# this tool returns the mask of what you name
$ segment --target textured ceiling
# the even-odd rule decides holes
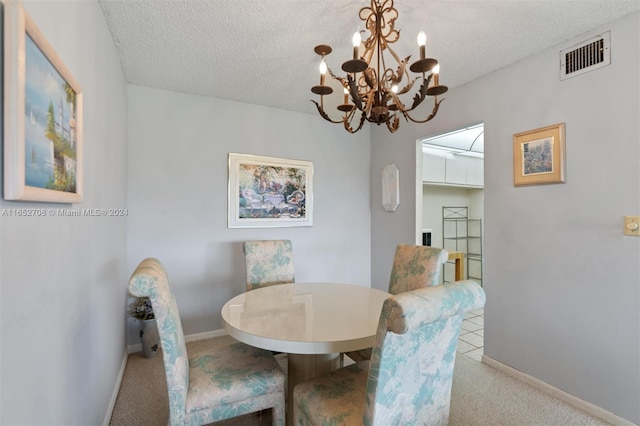
[[[100,0],[101,5],[118,49],[127,81],[133,84],[244,102],[313,114],[316,107],[308,100],[317,98],[309,89],[319,81],[318,67],[319,58],[312,49],[319,44],[330,44],[334,52],[326,58],[328,65],[337,73],[341,73],[340,65],[352,55],[351,37],[356,28],[365,29],[358,17],[358,10],[371,2],[362,0],[150,0]],[[395,0],[399,15],[396,26],[401,31],[400,41],[393,46],[399,55],[417,57],[416,35],[421,29],[427,33],[427,56],[437,58],[441,65],[440,83],[453,88],[552,46],[557,45],[613,20],[640,10],[639,0]]]

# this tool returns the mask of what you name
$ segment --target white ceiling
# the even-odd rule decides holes
[[[295,111],[315,113],[315,106],[308,100],[317,98],[309,89],[319,81],[318,66],[320,58],[312,51],[317,44],[330,44],[334,52],[327,57],[328,66],[339,74],[341,64],[352,54],[351,37],[356,28],[365,29],[358,17],[359,9],[371,2],[360,0],[99,0],[119,52],[127,82],[134,84],[244,102]],[[640,0],[395,0],[399,15],[395,28],[401,30],[400,41],[393,46],[400,56],[417,56],[416,35],[421,29],[427,33],[427,56],[438,58],[441,65],[440,83],[453,88],[545,49],[557,45],[608,22],[640,10]]]
[[[484,124],[477,124],[442,134],[432,137],[426,138],[422,140],[424,151],[437,155],[440,153],[444,153],[452,155],[461,153],[466,154],[479,154],[473,156],[483,157],[484,149]]]

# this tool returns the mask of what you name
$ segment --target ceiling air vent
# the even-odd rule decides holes
[[[560,61],[561,65],[560,72],[560,80],[562,80],[582,74],[610,64],[610,32],[606,32],[560,52]]]

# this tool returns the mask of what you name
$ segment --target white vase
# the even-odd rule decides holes
[[[147,320],[140,320],[141,324],[140,337],[142,348],[143,356],[147,358],[155,357],[160,347],[160,341],[155,318]]]

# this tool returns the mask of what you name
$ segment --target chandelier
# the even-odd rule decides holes
[[[380,125],[384,123],[391,133],[399,129],[399,116],[416,123],[424,123],[435,117],[442,100],[438,101],[437,96],[445,93],[449,89],[438,82],[439,65],[437,59],[425,58],[426,34],[421,31],[418,35],[419,59],[408,66],[410,55],[402,60],[390,46],[399,40],[399,31],[394,28],[398,13],[394,6],[394,0],[371,0],[371,6],[361,8],[359,15],[370,34],[362,43],[361,31],[356,31],[353,37],[353,59],[348,60],[342,64],[342,70],[347,73],[345,78],[335,75],[325,62],[325,57],[333,51],[329,45],[317,45],[314,50],[322,59],[320,65],[320,85],[312,87],[311,91],[320,96],[320,102],[312,100],[321,116],[326,120],[337,124],[342,123],[348,132],[354,133],[361,129],[365,121]],[[325,112],[324,97],[333,93],[333,89],[325,84],[325,77],[327,70],[332,78],[340,82],[344,92],[344,102],[336,108],[343,114],[341,120],[334,120]],[[425,119],[415,119],[410,115],[428,96],[434,96],[434,105],[432,111]],[[400,97],[412,91],[415,84],[419,84],[410,105],[405,105]],[[413,77],[409,74],[409,70],[418,75]],[[364,47],[360,55],[360,44]]]

